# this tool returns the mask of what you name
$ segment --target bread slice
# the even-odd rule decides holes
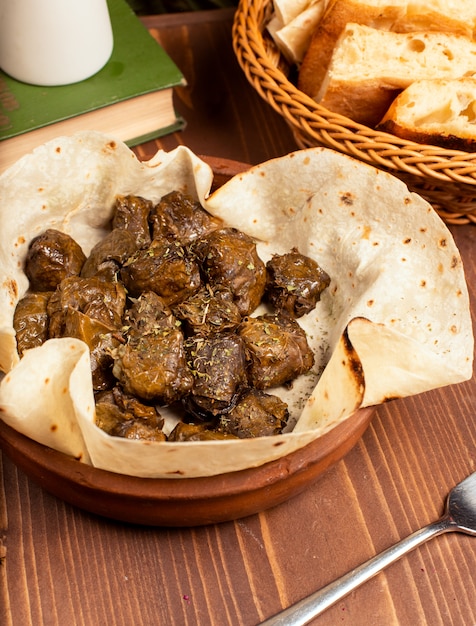
[[[354,0],[330,0],[326,10],[314,31],[298,73],[298,88],[311,97],[315,98],[328,70],[334,48],[348,23],[357,23],[384,30],[391,30],[396,21],[401,20],[406,13],[407,0]]]
[[[476,151],[476,78],[463,78],[454,80],[437,79],[433,80],[423,80],[414,82],[395,99],[379,125],[378,128],[402,138],[417,142],[470,152]]]
[[[473,40],[476,30],[476,0],[329,0],[326,10],[315,29],[299,69],[298,82],[299,89],[311,97],[315,98],[328,70],[334,48],[348,23],[356,23],[378,29],[396,32],[445,32],[464,36]]]
[[[347,24],[334,50],[328,71],[315,97],[324,107],[366,125],[374,126],[381,120],[397,95],[416,80],[435,78],[453,79],[476,74],[476,43],[465,37],[438,32],[397,33],[375,29],[353,23]]]

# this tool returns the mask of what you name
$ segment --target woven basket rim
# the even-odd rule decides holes
[[[434,185],[446,182],[474,186],[474,195],[476,199],[476,154],[457,150],[450,150],[428,144],[420,144],[400,138],[382,131],[378,131],[353,121],[348,118],[330,111],[299,90],[272,61],[269,55],[269,48],[265,44],[263,31],[272,9],[272,0],[240,0],[234,18],[232,34],[234,52],[241,67],[249,81],[263,98],[269,102],[274,109],[284,117],[299,140],[315,139],[320,145],[325,145],[397,174],[401,172],[421,178],[423,183]]]

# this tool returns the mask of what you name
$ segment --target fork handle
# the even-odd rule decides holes
[[[303,626],[362,584],[407,553],[433,537],[450,530],[457,530],[453,521],[446,515],[439,520],[413,533],[406,538],[377,555],[340,578],[274,616],[262,622],[261,626]]]

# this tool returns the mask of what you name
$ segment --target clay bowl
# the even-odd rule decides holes
[[[316,482],[325,470],[342,458],[355,445],[369,425],[374,408],[360,410],[330,432],[298,451],[259,467],[205,478],[145,479],[118,474],[94,468],[25,437],[0,420],[0,446],[8,457],[35,482],[55,496],[82,509],[111,519],[138,524],[157,526],[195,526],[233,520],[262,511],[284,502]]]
[[[300,450],[259,467],[205,478],[145,479],[118,474],[94,468],[34,441],[17,432],[0,420],[0,448],[28,476],[48,492],[73,505],[92,513],[112,519],[130,523],[155,526],[188,527],[232,520],[256,513],[277,505],[300,493],[316,481],[332,465],[345,456],[361,437],[370,422],[374,409],[366,408],[359,411],[331,431]],[[246,164],[209,157],[202,157],[212,166],[215,176],[215,187],[222,184],[233,175],[248,169]]]

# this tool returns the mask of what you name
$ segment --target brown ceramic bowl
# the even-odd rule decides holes
[[[355,445],[369,425],[374,409],[366,408],[359,411],[330,432],[298,451],[259,467],[205,478],[147,479],[113,473],[86,465],[66,455],[36,442],[19,433],[0,420],[0,447],[9,458],[35,482],[51,494],[79,508],[111,519],[143,525],[184,527],[228,521],[256,513],[277,505],[300,493],[318,479],[325,470],[342,458]],[[229,160],[210,157],[201,157],[213,167],[215,187],[219,186],[233,175],[246,170],[249,166]]]
[[[117,520],[139,524],[158,526],[194,526],[232,520],[256,513],[284,502],[315,482],[324,471],[339,460],[355,445],[369,425],[374,408],[362,409],[331,431],[305,447],[280,459],[255,468],[204,478],[147,479],[118,474],[94,468],[25,437],[0,420],[0,446],[8,457],[35,482],[52,494],[67,502],[90,512]]]

